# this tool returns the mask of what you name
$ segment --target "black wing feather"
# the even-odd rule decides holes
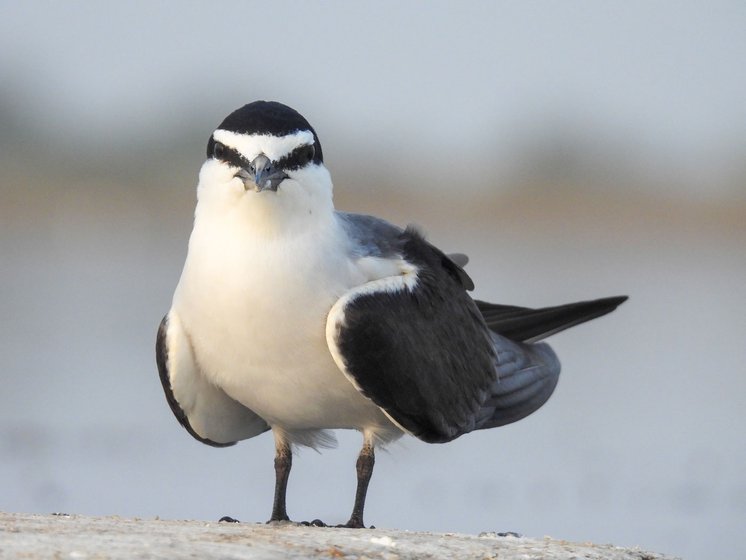
[[[537,309],[495,304],[477,300],[475,301],[486,323],[491,330],[509,339],[522,342],[534,342],[561,331],[611,312],[628,299],[627,296],[618,296]]]
[[[446,442],[474,429],[477,416],[496,378],[495,357],[489,332],[476,305],[464,290],[470,281],[460,268],[441,252],[429,244],[414,230],[408,229],[400,234],[401,252],[404,259],[418,268],[418,280],[415,288],[360,294],[344,307],[344,319],[338,326],[334,342],[345,364],[346,373],[352,377],[362,393],[383,409],[407,431],[427,442]]]

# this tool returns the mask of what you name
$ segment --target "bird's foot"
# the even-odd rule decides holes
[[[345,528],[364,529],[366,528],[361,518],[352,517],[347,523],[335,526],[338,528]],[[370,529],[375,529],[375,527],[371,525]]]
[[[236,519],[229,516],[224,516],[220,518],[218,522],[221,523],[240,523],[240,521]]]

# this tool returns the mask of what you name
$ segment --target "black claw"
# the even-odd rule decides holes
[[[228,523],[240,523],[240,521],[229,516],[224,516],[220,518],[218,522],[221,523],[221,522]]]

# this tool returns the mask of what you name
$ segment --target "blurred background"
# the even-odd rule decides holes
[[[177,423],[164,400],[154,361],[154,335],[178,281],[191,227],[196,181],[208,136],[227,113],[254,99],[276,99],[297,108],[317,128],[334,181],[337,208],[379,215],[395,223],[418,223],[443,250],[467,252],[478,299],[537,307],[622,293],[632,298],[612,315],[551,338],[564,366],[558,389],[545,407],[522,422],[436,447],[406,438],[378,456],[365,520],[380,527],[438,531],[506,531],[651,549],[690,558],[743,558],[746,499],[746,7],[743,2],[297,2],[0,2],[0,429],[0,510],[216,520],[226,514],[251,522],[268,519],[273,487],[273,441],[265,435],[224,450],[197,444]],[[291,476],[288,507],[292,518],[343,522],[353,502],[358,434],[339,433],[340,448],[320,454],[301,450]]]

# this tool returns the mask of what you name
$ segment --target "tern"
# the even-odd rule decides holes
[[[200,442],[217,447],[228,446],[271,430],[275,440],[275,492],[270,522],[287,522],[286,491],[294,446],[326,447],[334,445],[333,429],[352,429],[361,432],[363,443],[357,462],[357,491],[347,527],[364,528],[363,511],[374,464],[374,449],[407,434],[429,443],[445,443],[473,431],[501,426],[524,418],[542,406],[553,392],[561,369],[557,356],[542,338],[613,311],[627,297],[621,296],[537,309],[488,303],[470,298],[474,283],[464,270],[465,255],[446,254],[428,242],[415,227],[400,228],[376,217],[334,210],[331,177],[324,163],[319,137],[304,117],[295,110],[278,102],[254,101],[229,114],[210,136],[197,187],[197,204],[185,264],[169,311],[160,324],[156,345],[157,366],[168,404],[182,426]]]

